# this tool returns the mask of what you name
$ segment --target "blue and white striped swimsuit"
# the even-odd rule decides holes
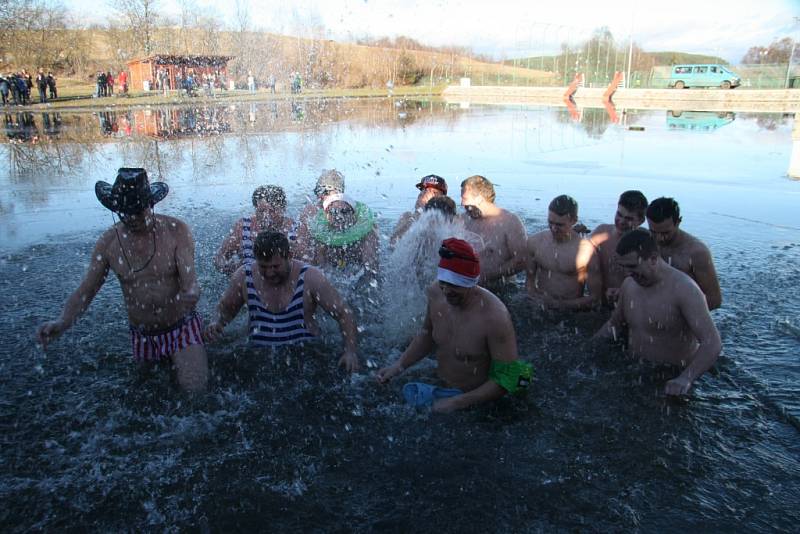
[[[251,263],[254,259],[254,238],[252,230],[252,218],[246,217],[242,219],[242,234],[240,258],[242,259],[242,263]],[[296,241],[297,237],[297,225],[295,224],[289,231],[287,234],[287,239],[292,243]]]
[[[309,265],[302,265],[292,298],[284,311],[276,313],[269,312],[262,302],[254,286],[252,270],[252,263],[247,262],[245,266],[247,291],[247,302],[249,322],[249,343],[256,346],[276,346],[303,342],[314,337],[306,328],[304,320],[303,298],[304,294],[304,275]]]
[[[254,244],[251,228],[251,218],[246,217],[242,219],[242,229],[241,250],[240,257],[243,264],[249,264],[253,262],[254,258],[254,254],[253,250]]]

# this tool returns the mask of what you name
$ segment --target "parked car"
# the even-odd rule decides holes
[[[723,89],[731,89],[739,86],[741,82],[741,78],[736,74],[723,65],[717,64],[685,64],[683,65],[675,65],[672,67],[670,79],[668,83],[668,87],[679,89],[691,87],[719,87]]]
[[[731,123],[735,120],[735,114],[731,112],[682,111],[678,110],[667,111],[667,128],[672,129],[703,131],[712,131]]]

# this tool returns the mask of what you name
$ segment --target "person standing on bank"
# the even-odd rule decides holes
[[[53,75],[49,70],[46,79],[49,90],[49,96],[51,100],[57,99],[57,94],[56,79]]]
[[[39,70],[36,76],[36,83],[40,99],[40,103],[46,103],[47,99],[47,77],[44,73],[43,69],[39,69]]]
[[[105,207],[119,215],[120,221],[104,232],[98,240],[92,253],[89,269],[79,287],[69,297],[59,318],[40,325],[37,334],[43,348],[73,325],[87,308],[106,280],[109,270],[113,271],[119,280],[128,314],[134,361],[155,362],[170,360],[175,369],[178,382],[186,390],[197,391],[205,388],[208,376],[207,357],[203,343],[201,320],[195,309],[200,293],[195,271],[194,244],[190,230],[184,222],[176,218],[153,213],[153,206],[168,194],[168,185],[162,182],[149,183],[145,168],[120,168],[113,186],[100,180],[95,185],[96,196]]]

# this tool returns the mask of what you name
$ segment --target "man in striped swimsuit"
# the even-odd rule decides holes
[[[218,339],[227,324],[233,320],[243,306],[247,305],[249,321],[249,338],[252,345],[270,347],[304,342],[318,335],[319,328],[315,318],[318,305],[338,322],[343,336],[344,352],[338,363],[349,372],[358,371],[359,363],[357,353],[357,330],[352,311],[320,270],[292,259],[288,238],[280,232],[267,231],[259,233],[255,240],[253,249],[255,260],[240,267],[232,276],[229,284],[218,305],[218,319],[206,327],[205,336],[210,342]]]
[[[214,265],[220,271],[229,275],[246,262],[251,262],[253,258],[253,242],[258,232],[266,230],[284,231],[293,242],[296,238],[295,222],[286,216],[287,201],[283,188],[276,185],[259,186],[253,193],[252,200],[255,211],[254,216],[241,218],[234,226],[220,247],[214,258]]]
[[[174,365],[179,384],[189,391],[203,390],[207,382],[207,359],[202,337],[202,323],[194,310],[200,294],[194,263],[194,241],[187,225],[178,219],[153,213],[153,205],[167,195],[168,187],[164,182],[149,183],[144,169],[121,168],[113,187],[105,182],[97,182],[95,189],[97,197],[105,207],[117,213],[121,220],[105,232],[98,240],[92,253],[89,269],[77,290],[69,297],[59,318],[40,325],[37,336],[43,347],[73,325],[89,305],[104,283],[110,269],[117,275],[127,307],[134,359],[141,361],[169,360]]]

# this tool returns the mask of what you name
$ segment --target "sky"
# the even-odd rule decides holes
[[[429,45],[455,45],[471,47],[474,51],[498,58],[510,58],[555,51],[562,41],[584,41],[596,27],[608,26],[617,41],[627,43],[630,36],[647,51],[676,51],[716,55],[736,64],[751,46],[765,45],[785,36],[800,41],[800,0],[574,0],[570,2],[551,0],[335,0],[237,0],[247,9],[252,28],[293,35],[308,34],[309,21],[326,29],[327,37],[336,40],[350,40],[365,36],[375,37],[405,35]],[[80,16],[80,20],[103,23],[115,13],[112,0],[62,0],[63,4]],[[192,11],[214,16],[230,27],[235,24],[236,0],[183,0],[193,6]],[[157,9],[177,19],[181,10],[180,0],[158,0]]]

